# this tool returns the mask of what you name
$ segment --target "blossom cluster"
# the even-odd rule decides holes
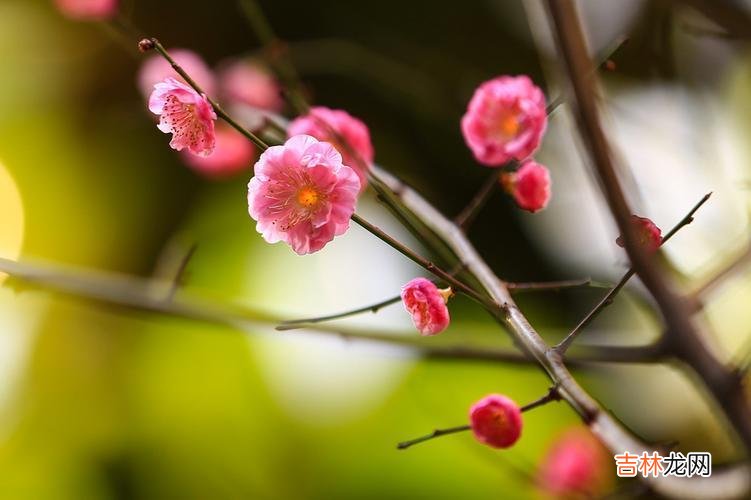
[[[476,89],[461,122],[461,129],[466,143],[478,162],[489,167],[520,165],[518,171],[500,174],[499,179],[503,187],[514,199],[519,207],[530,212],[536,212],[546,207],[551,195],[551,181],[547,168],[532,159],[533,154],[538,150],[547,126],[547,113],[544,93],[526,75],[516,76],[499,76],[483,83]]]

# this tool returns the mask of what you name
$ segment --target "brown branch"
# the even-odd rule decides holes
[[[501,169],[493,171],[488,177],[479,190],[464,209],[459,213],[455,219],[455,223],[464,230],[466,231],[484,206],[495,193],[499,184],[499,177],[501,173]]]
[[[666,324],[666,341],[671,352],[693,369],[709,390],[740,438],[746,450],[751,452],[751,417],[740,378],[717,359],[704,342],[699,331],[693,323],[687,301],[676,293],[674,287],[654,264],[650,256],[640,244],[630,221],[631,213],[618,179],[610,148],[600,123],[596,100],[597,90],[594,79],[584,77],[592,67],[577,14],[571,0],[548,0],[549,9],[556,31],[576,99],[575,112],[581,133],[601,183],[607,202],[623,236],[626,250],[635,271],[657,303]]]
[[[393,192],[398,193],[403,203],[445,241],[460,258],[466,268],[501,307],[498,319],[510,326],[514,339],[520,347],[544,369],[550,378],[559,388],[559,394],[581,417],[599,439],[614,453],[620,453],[626,450],[639,454],[643,451],[651,451],[652,447],[640,441],[632,435],[613,417],[603,409],[573,378],[562,358],[549,347],[517,307],[504,283],[498,278],[479,254],[460,229],[411,188],[381,168],[374,166],[372,174],[378,178]],[[723,471],[715,471],[713,477],[699,480],[664,477],[646,479],[655,489],[664,494],[680,498],[691,496],[698,492],[709,497],[740,496],[750,488],[749,469],[745,466]],[[640,359],[662,359],[663,353],[659,346],[647,346],[627,355],[630,363]]]
[[[722,267],[716,271],[708,278],[689,293],[689,300],[695,310],[701,309],[703,300],[726,280],[744,269],[751,264],[751,244],[744,251]]]
[[[595,306],[580,322],[555,348],[560,353],[565,352],[580,332],[594,320],[594,319],[603,309],[612,304],[614,298],[630,279],[634,274],[634,269],[629,269],[618,282]],[[692,222],[695,214],[703,204],[707,202],[711,196],[711,192],[702,197],[700,201],[665,235],[660,243],[661,247],[671,239],[678,231]]]

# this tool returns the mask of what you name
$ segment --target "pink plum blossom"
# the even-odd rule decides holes
[[[211,105],[205,95],[200,95],[191,87],[172,78],[168,78],[162,82],[155,85],[148,104],[150,111],[161,117],[157,126],[163,133],[172,133],[173,137],[169,145],[175,150],[180,151],[186,148],[193,154],[207,156],[212,153],[215,145],[215,136],[214,123],[217,117]]]
[[[255,176],[249,181],[248,192],[249,215],[257,222],[257,230],[268,243],[284,241],[298,254],[309,254],[321,249],[336,236],[343,234],[348,229],[350,218],[354,212],[360,185],[357,175],[351,168],[343,164],[341,155],[331,144],[307,135],[297,135],[288,139],[283,145],[270,147],[261,155],[255,166]]]
[[[224,124],[217,124],[215,131],[215,148],[209,156],[199,156],[184,152],[184,160],[192,168],[203,175],[210,178],[225,178],[251,168],[252,162],[256,154],[256,150],[252,143],[244,136],[233,128]]]
[[[507,448],[511,446],[519,439],[522,429],[522,417],[520,408],[514,401],[507,397],[499,394],[490,394],[481,399],[471,406],[469,414],[471,428],[477,440],[484,444],[496,448]]]
[[[452,292],[450,288],[443,290],[439,289],[434,283],[427,279],[419,277],[410,281],[402,287],[401,296],[405,308],[412,318],[414,324],[422,336],[430,336],[438,334],[448,327],[450,320],[449,312],[446,303]]]
[[[482,83],[476,90],[461,121],[461,127],[466,143],[473,153],[478,162],[491,167],[501,166],[511,160],[523,161],[533,154],[539,146],[547,124],[545,96],[540,88],[533,84],[527,76],[501,76]]]
[[[653,223],[649,218],[640,217],[635,215],[631,215],[631,223],[636,231],[639,243],[650,252],[656,251],[660,246],[662,242],[662,237],[660,228]],[[624,247],[624,242],[622,236],[619,236],[616,241],[619,246]]]
[[[283,108],[284,101],[281,96],[281,89],[276,79],[266,67],[260,63],[251,59],[244,59],[231,62],[219,71],[219,81],[222,95],[230,104],[242,104],[263,110],[278,112]]]
[[[118,0],[55,0],[58,9],[66,16],[72,19],[85,20],[104,20],[112,18],[116,14],[118,5]]]
[[[547,168],[540,164],[531,160],[524,163],[516,172],[505,174],[501,177],[501,182],[505,189],[513,196],[515,201],[520,208],[534,213],[545,208],[547,205],[551,196],[551,179]]]
[[[613,473],[611,469],[611,458],[601,444],[587,429],[577,427],[567,431],[555,440],[542,462],[537,475],[537,481],[540,487],[547,493],[558,498],[595,498],[605,494],[611,482]]]
[[[177,48],[168,50],[172,57],[208,95],[213,96],[216,90],[216,82],[213,72],[201,57],[193,51],[186,49]],[[155,54],[145,60],[140,69],[137,76],[138,87],[145,99],[151,94],[154,85],[170,77],[187,84],[161,55]]]
[[[354,117],[345,111],[320,106],[311,108],[309,113],[292,121],[288,129],[288,135],[308,134],[336,145],[342,153],[345,164],[355,169],[360,179],[362,190],[367,186],[367,174],[374,157],[374,152],[368,128],[362,121]]]

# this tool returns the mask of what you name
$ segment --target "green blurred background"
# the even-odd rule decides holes
[[[502,392],[525,404],[546,392],[548,381],[538,369],[477,362],[422,360],[412,352],[303,333],[240,332],[207,324],[112,308],[8,286],[0,289],[0,497],[26,499],[139,498],[530,498],[538,495],[530,479],[551,438],[578,420],[564,404],[550,405],[526,415],[523,439],[512,449],[500,452],[478,445],[469,434],[448,437],[397,453],[394,443],[439,427],[465,423],[468,406],[488,392]],[[133,41],[119,38],[101,24],[68,21],[44,0],[0,0],[0,168],[14,180],[0,181],[4,254],[148,277],[177,250],[195,244],[183,292],[256,306],[290,317],[343,310],[387,298],[419,271],[357,227],[315,256],[300,258],[283,246],[263,244],[246,212],[245,188],[251,171],[222,182],[204,180],[185,167],[155,126],[134,84],[141,57]],[[378,162],[409,181],[446,213],[457,213],[487,176],[464,145],[457,124],[478,82],[502,73],[525,73],[557,96],[555,53],[545,49],[544,25],[527,23],[530,6],[515,1],[431,2],[272,1],[260,2],[275,29],[285,41],[313,102],[351,111],[370,125]],[[714,189],[716,201],[670,244],[668,255],[686,286],[733,254],[747,239],[747,129],[751,72],[744,43],[690,32],[687,26],[715,29],[706,19],[670,1],[582,1],[595,50],[627,33],[632,41],[615,55],[617,72],[605,75],[612,132],[634,172],[631,193],[642,211],[666,230],[705,192]],[[553,117],[541,157],[553,171],[555,201],[544,215],[521,214],[499,193],[479,218],[470,235],[494,269],[505,279],[527,281],[591,276],[608,282],[624,270],[625,258],[613,243],[616,234],[576,148],[570,121],[563,110]],[[737,455],[692,384],[672,367],[597,367],[579,373],[583,384],[646,440],[714,452],[716,465]],[[232,0],[125,0],[123,9],[135,25],[172,47],[191,47],[213,65],[225,58],[258,51],[258,42]],[[637,286],[588,331],[586,342],[640,343],[656,335],[657,321]],[[522,306],[551,343],[560,338],[595,302],[601,290],[520,296]],[[742,276],[719,293],[705,314],[727,356],[738,356],[747,341],[748,279]],[[474,305],[460,298],[452,304],[452,327],[434,343],[509,346],[507,336]],[[411,335],[408,317],[398,307],[348,323]],[[417,246],[369,195],[360,204],[365,215]]]

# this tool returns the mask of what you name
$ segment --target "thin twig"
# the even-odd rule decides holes
[[[197,248],[197,244],[193,243],[188,249],[180,261],[173,278],[170,283],[170,287],[166,295],[166,300],[172,300],[179,289],[183,284],[187,267]]]
[[[324,322],[343,318],[368,312],[372,313],[376,313],[381,309],[385,307],[396,303],[401,300],[401,294],[388,299],[366,306],[334,314],[291,320],[286,320],[276,327],[276,330],[283,331],[305,328],[306,325]]]
[[[268,61],[286,90],[285,95],[297,113],[303,115],[307,113],[309,109],[302,87],[299,76],[295,68],[286,57],[280,57],[278,53],[285,45],[276,35],[271,24],[259,4],[254,0],[238,0],[239,6],[251,28],[258,38],[266,53]]]
[[[172,67],[194,90],[200,94],[205,95],[217,115],[256,145],[262,152],[270,147],[259,137],[238,123],[229,115],[224,110],[216,101],[205,93],[202,89],[182,67],[172,58],[168,52],[156,38],[150,38],[153,47],[163,58],[169,62]]]
[[[561,354],[567,350],[581,331],[587,326],[608,306],[612,303],[614,298],[635,273],[633,269],[629,269],[614,287],[609,290],[607,294],[603,297],[562,341],[553,348]],[[691,223],[695,214],[702,205],[708,201],[712,193],[710,192],[703,196],[692,208],[662,239],[660,246],[664,245],[668,241],[681,229]]]
[[[593,282],[590,278],[581,278],[583,279],[540,282],[506,282],[506,286],[511,293],[530,291],[559,291],[565,289],[587,287],[600,288],[607,287],[607,285]]]
[[[435,429],[432,433],[416,438],[398,443],[396,449],[403,450],[415,445],[441,436],[466,431],[471,429],[471,425],[462,425],[454,427],[442,429]],[[526,405],[519,408],[521,412],[525,412],[546,404],[552,401],[559,401],[560,397],[556,386],[554,386],[542,397]]]
[[[692,319],[688,301],[676,293],[675,286],[653,263],[653,259],[642,246],[631,222],[631,212],[620,184],[609,143],[600,122],[599,111],[596,100],[597,86],[592,79],[584,77],[592,66],[588,53],[581,25],[574,4],[569,0],[548,0],[548,7],[575,96],[575,110],[581,134],[601,183],[609,207],[623,237],[626,251],[636,273],[655,301],[666,324],[665,337],[670,352],[674,354],[697,374],[713,397],[740,439],[746,451],[751,453],[751,412],[742,382],[735,371],[729,368],[714,355]]]
[[[287,320],[275,328],[278,330],[283,331],[305,328],[306,324],[312,324],[334,320],[352,316],[364,313],[376,313],[381,309],[387,306],[397,303],[401,300],[401,295],[397,295],[382,301],[369,305],[333,314],[299,319]],[[513,292],[546,291],[558,291],[569,288],[590,287],[605,287],[605,285],[593,283],[590,278],[586,279],[542,282],[506,283],[509,290]],[[453,270],[449,274],[454,276],[458,273]]]
[[[483,184],[480,189],[470,202],[460,213],[455,219],[455,223],[464,230],[466,231],[484,206],[490,199],[496,191],[496,188],[499,184],[499,179],[500,171],[493,171]]]
[[[392,237],[376,226],[367,221],[357,214],[353,214],[351,219],[366,230],[426,270],[447,283],[452,286],[456,292],[460,292],[476,301],[488,309],[492,309],[496,306],[492,302],[452,276],[448,273]]]

